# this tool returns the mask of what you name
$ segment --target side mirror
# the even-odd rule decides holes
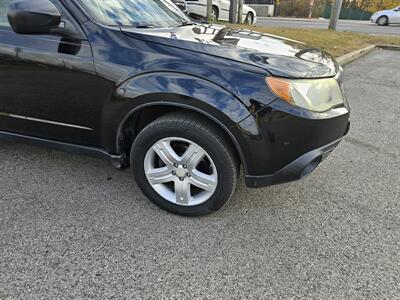
[[[61,23],[61,14],[55,5],[48,0],[14,0],[9,5],[7,13],[9,22],[14,32],[21,34],[50,34],[53,29],[57,29]]]

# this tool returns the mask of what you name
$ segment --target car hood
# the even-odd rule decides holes
[[[340,68],[331,55],[319,49],[309,47],[303,43],[277,36],[257,32],[243,29],[234,29],[222,26],[203,24],[197,25],[163,29],[157,28],[139,29],[121,28],[122,32],[129,36],[174,47],[202,53],[253,65],[261,68],[276,76],[291,78],[319,78],[335,76]]]

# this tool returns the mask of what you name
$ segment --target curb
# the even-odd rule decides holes
[[[400,45],[389,45],[383,44],[380,44],[376,45],[376,46],[382,49],[389,50],[391,50],[400,51]]]
[[[344,65],[349,63],[359,58],[364,55],[369,53],[374,50],[377,46],[375,45],[371,45],[364,48],[353,51],[340,57],[336,59],[337,61],[340,65]]]
[[[400,51],[400,45],[394,45],[378,44],[376,45],[371,45],[361,49],[356,50],[337,58],[336,60],[340,65],[344,65],[349,63],[361,57],[362,56],[367,54],[377,48],[388,50]]]

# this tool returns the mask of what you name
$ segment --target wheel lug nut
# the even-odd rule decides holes
[[[187,173],[186,176],[189,177],[192,175],[189,173]]]
[[[178,168],[178,164],[175,163],[174,166],[176,168]]]
[[[180,177],[179,180],[182,181],[185,179],[182,177]]]
[[[172,171],[172,175],[176,175],[176,172],[174,171]]]
[[[184,169],[187,169],[187,165],[185,163],[183,166]]]

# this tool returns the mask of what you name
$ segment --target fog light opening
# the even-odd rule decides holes
[[[307,176],[313,172],[317,167],[322,160],[322,158],[323,157],[319,156],[306,166],[303,171],[300,177],[301,178],[303,178]]]

